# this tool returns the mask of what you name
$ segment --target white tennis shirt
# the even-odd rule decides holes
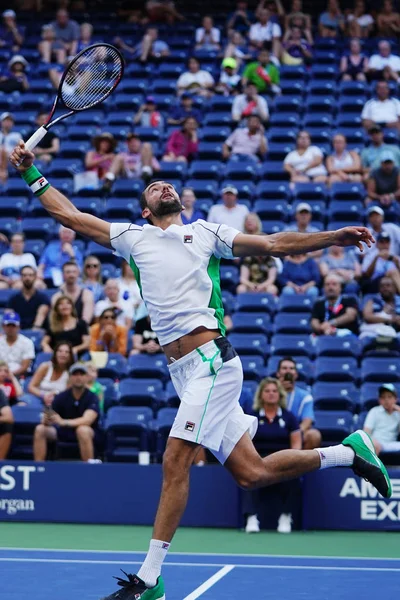
[[[221,333],[225,333],[223,318],[224,314],[220,287],[219,268],[220,258],[233,258],[232,248],[234,238],[241,232],[228,226],[209,223],[203,220],[199,220],[191,224],[181,226],[173,224],[165,230],[148,224],[141,226],[125,223],[111,223],[110,241],[116,255],[123,257],[130,265],[138,282],[143,299],[147,307],[153,329],[156,333],[161,345],[165,345],[189,333],[201,325],[210,329],[220,329]]]

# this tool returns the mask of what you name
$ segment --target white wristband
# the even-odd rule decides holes
[[[37,180],[33,183],[30,186],[31,191],[35,194],[47,185],[50,184],[44,176],[41,176],[41,178]]]

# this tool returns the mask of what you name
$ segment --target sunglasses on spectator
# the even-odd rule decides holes
[[[97,264],[88,264],[87,263],[86,268],[97,268],[101,265]]]

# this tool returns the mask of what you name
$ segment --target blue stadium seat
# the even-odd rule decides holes
[[[286,334],[311,334],[310,318],[308,314],[303,312],[299,313],[277,313],[274,320],[273,329],[275,333]]]
[[[331,49],[327,50],[316,49],[313,56],[315,64],[322,65],[331,65],[335,66],[338,61],[338,55],[335,49]]]
[[[358,115],[361,114],[363,107],[365,103],[365,98],[355,97],[357,98],[347,97],[346,96],[339,99],[337,106],[338,114],[342,113],[353,114],[353,113]]]
[[[133,126],[133,115],[132,111],[127,111],[119,110],[119,111],[108,113],[110,114],[106,117],[107,121],[107,125],[113,126]]]
[[[217,112],[215,113],[207,113],[202,121],[202,126],[215,126],[232,127],[232,117],[231,112]]]
[[[322,438],[322,445],[327,446],[339,443],[353,431],[353,414],[349,411],[315,411],[315,427],[321,432]]]
[[[334,112],[336,104],[335,96],[315,96],[309,95],[307,99],[306,105],[307,113],[320,112],[328,112],[332,114]]]
[[[289,80],[306,81],[308,74],[306,70],[303,65],[295,66],[291,66],[281,65],[280,72],[281,80],[285,81]]]
[[[379,388],[383,382],[366,382],[361,385],[360,390],[360,410],[369,410],[378,404]],[[394,383],[394,384],[397,391],[397,395],[400,396],[400,382]]]
[[[359,96],[365,94],[367,85],[365,82],[357,81],[341,81],[339,85],[339,90],[340,96]]]
[[[129,377],[137,378],[158,379],[165,382],[169,377],[169,373],[165,356],[161,354],[151,355],[139,354],[137,355],[133,355],[128,358],[128,363],[127,368]]]
[[[336,80],[339,73],[338,67],[331,65],[319,65],[315,64],[311,66],[310,75],[313,80],[323,80],[327,81],[332,80]]]
[[[248,381],[249,380],[260,381],[264,373],[265,368],[264,363],[263,357],[256,355],[249,355],[251,356],[242,355],[241,358],[242,368],[243,366],[244,379]]]
[[[231,265],[222,265],[220,268],[220,276],[221,286],[225,289],[227,289],[233,293],[236,293],[236,288],[239,283],[239,270],[237,266]]]
[[[361,352],[361,346],[359,340],[355,336],[335,337],[322,335],[317,337],[315,347],[317,356],[330,356],[334,357],[347,356],[352,356],[359,359]]]
[[[268,160],[263,162],[261,166],[261,178],[265,180],[266,179],[272,182],[272,181],[281,183],[289,180],[289,173],[283,170],[283,166],[282,161]]]
[[[307,91],[309,95],[307,101],[307,105],[309,99],[317,96],[332,97],[336,94],[336,85],[334,82],[330,81],[311,80],[308,86]]]
[[[333,183],[330,189],[330,193],[332,200],[340,201],[338,200],[347,201],[363,201],[365,197],[366,193],[363,184],[359,183],[353,183],[339,182],[337,183]]]
[[[93,137],[98,133],[98,129],[94,126],[90,127],[83,125],[71,125],[67,130],[68,139],[72,141],[85,141],[90,142]]]
[[[110,378],[114,380],[119,379],[125,376],[127,371],[127,362],[125,358],[121,355],[116,353],[109,353],[107,362],[105,366],[99,369],[99,377],[103,377]]]
[[[353,357],[318,357],[315,362],[315,377],[317,381],[346,382],[344,381],[356,382],[358,377],[358,365],[357,360]]]
[[[48,94],[26,93],[21,95],[19,105],[21,110],[28,110],[37,111],[43,108],[44,104],[48,101]]]
[[[176,92],[176,79],[167,79],[161,78],[163,79],[156,79],[151,85],[151,92],[158,95],[162,94],[169,95],[174,95]]]
[[[237,296],[236,301],[235,310],[242,312],[265,312],[270,314],[274,314],[276,310],[276,299],[273,295],[269,294],[249,293],[242,293]]]
[[[74,124],[78,125],[82,125],[99,126],[103,127],[104,123],[105,115],[102,110],[92,110],[88,111],[84,111],[74,115]]]
[[[228,335],[228,339],[239,355],[259,355],[266,358],[270,353],[267,335],[261,334],[232,333]]]
[[[114,184],[112,190],[113,195],[117,197],[124,198],[139,198],[144,188],[144,182],[140,179],[117,179]]]
[[[153,127],[134,126],[134,133],[137,134],[142,142],[156,142],[160,141],[161,135],[160,129]]]
[[[40,352],[41,348],[41,343],[44,336],[44,334],[43,330],[24,329],[23,331],[23,335],[29,338],[34,344],[36,353]]]
[[[398,357],[390,358],[384,358],[373,357],[369,358],[364,358],[361,367],[361,377],[363,382],[382,382],[380,383],[390,382],[395,383],[400,381],[400,362]]]
[[[340,134],[344,135],[346,138],[348,146],[353,146],[357,145],[362,149],[365,144],[365,137],[364,132],[359,129],[358,126],[354,127],[346,127],[342,126],[337,128],[333,135]]]
[[[325,113],[313,112],[313,113],[305,115],[303,121],[303,127],[307,129],[310,127],[316,127],[327,128],[332,127],[333,123],[333,118],[331,113]]]
[[[45,217],[40,218],[26,218],[22,219],[21,224],[21,228],[24,233],[26,237],[31,239],[40,237],[43,239],[50,239],[54,231],[56,226],[55,221],[51,218]]]
[[[27,216],[34,218],[41,217],[48,217],[48,212],[46,211],[39,198],[34,197],[29,205],[28,210]]]
[[[116,110],[126,111],[131,110],[132,114],[136,112],[143,101],[143,95],[134,95],[130,94],[118,93],[113,97],[114,105]]]
[[[303,335],[299,334],[295,335],[285,334],[275,334],[271,339],[271,354],[278,356],[303,356],[312,357],[314,353],[314,349],[310,339],[309,335]]]
[[[296,183],[294,189],[294,199],[308,202],[311,200],[324,200],[328,195],[328,191],[325,185],[318,183]]]
[[[327,213],[329,220],[336,220],[347,221],[353,224],[358,222],[363,221],[364,208],[364,204],[360,201],[354,201],[349,200],[348,202],[338,201],[332,201],[329,206]]]
[[[158,461],[160,461],[165,450],[166,443],[170,432],[171,427],[173,423],[177,413],[177,408],[162,408],[157,412],[157,417],[155,421],[153,421],[153,429],[156,435],[156,457]]]
[[[231,132],[231,131],[228,127],[222,126],[216,127],[212,126],[204,126],[199,133],[199,137],[202,141],[211,142],[223,142],[227,139]]]
[[[162,161],[160,163],[160,169],[157,173],[157,179],[163,180],[176,179],[185,179],[187,175],[187,168],[186,164],[178,161],[174,162]]]
[[[108,279],[112,278],[112,279],[116,278],[120,275],[120,271],[116,265],[108,263],[102,263],[101,270],[103,280],[107,281]],[[129,344],[129,340],[128,338],[128,342]]]
[[[278,220],[262,220],[262,231],[266,234],[271,235],[269,234],[277,233],[283,230],[284,226],[284,222],[283,224],[282,221]]]
[[[198,158],[202,160],[216,160],[220,161],[222,156],[222,146],[223,146],[222,142],[217,143],[207,142],[202,140],[199,142],[198,153]]]
[[[5,193],[9,196],[28,197],[32,196],[30,192],[27,188],[26,183],[22,179],[18,178],[10,178],[5,184]]]
[[[189,169],[189,174],[190,178],[197,179],[204,179],[208,180],[213,179],[219,180],[222,176],[224,172],[225,168],[224,163],[211,160],[194,160],[191,165]]]
[[[26,213],[28,202],[26,197],[15,197],[9,198],[5,197],[1,197],[0,204],[0,217],[8,217],[21,218]]]
[[[12,295],[13,296],[16,292],[16,291],[12,289],[0,289],[0,307],[6,307]]]
[[[129,406],[147,406],[155,408],[164,400],[163,383],[158,379],[152,378],[148,379],[144,379],[128,377],[119,382],[119,392],[120,396],[119,400],[122,405]]]
[[[298,379],[300,382],[304,382],[311,385],[313,378],[313,365],[311,361],[308,357],[304,356],[296,356],[296,366],[298,373]],[[280,356],[271,356],[268,361],[267,368],[267,372],[268,376],[275,376],[277,371],[279,362],[282,357]]]
[[[270,128],[268,132],[268,141],[272,143],[284,143],[293,144],[296,142],[297,130],[292,128],[284,127],[280,126],[280,127],[275,126]]]
[[[274,111],[278,112],[282,112],[301,113],[303,110],[303,100],[301,96],[279,96],[275,98],[273,105]]]
[[[299,126],[299,116],[297,112],[292,113],[292,112],[276,112],[271,115],[269,123],[271,127],[288,127],[295,128]]]
[[[118,93],[135,94],[133,95],[145,94],[147,91],[147,82],[141,78],[136,78],[130,77],[125,79],[121,81],[118,87]]]
[[[311,297],[305,294],[298,294],[294,295],[280,295],[278,302],[278,311],[284,313],[310,313],[312,309],[314,301]]]
[[[188,179],[185,183],[185,187],[191,187],[195,194],[196,198],[200,199],[205,198],[211,198],[216,199],[218,192],[218,183],[214,180],[206,180]]]
[[[37,407],[21,406],[15,405],[12,410],[14,419],[12,445],[10,455],[13,460],[33,460],[33,439],[35,428],[41,421],[41,409]]]
[[[334,410],[347,410],[353,412],[359,401],[359,393],[357,387],[352,383],[346,382],[342,383],[328,382],[320,382],[315,383],[312,389],[312,394],[314,401],[314,406],[316,410],[325,410],[329,411]]]
[[[288,153],[296,148],[294,143],[279,143],[273,142],[268,145],[268,150],[267,155],[268,161],[283,161]]]
[[[185,62],[179,63],[173,63],[163,62],[159,68],[159,74],[160,78],[171,78],[175,76],[176,80],[185,69]]]
[[[20,231],[20,224],[16,219],[15,217],[0,217],[0,232],[3,233],[9,237],[14,233],[18,231]]]
[[[98,383],[102,386],[103,390],[104,402],[104,413],[106,414],[109,409],[119,403],[118,402],[119,396],[118,385],[112,378],[102,377],[97,378]]]
[[[281,93],[285,96],[290,95],[299,96],[303,96],[305,91],[303,82],[298,80],[294,80],[288,79],[289,80],[284,80],[280,82]]]
[[[62,142],[60,150],[59,157],[65,159],[84,159],[86,152],[89,151],[91,147],[90,142],[86,141],[78,142],[71,142],[67,140]]]
[[[287,201],[281,200],[274,200],[257,200],[255,201],[253,209],[258,215],[262,219],[274,219],[282,221],[286,221],[289,210]]]
[[[255,194],[255,184],[248,180],[223,180],[220,184],[220,193],[222,193],[222,189],[227,186],[231,186],[235,187],[238,191],[238,197],[241,203],[243,203],[247,205],[250,210],[252,205],[245,201],[249,201],[252,200]]]
[[[220,112],[224,112],[226,113],[231,111],[233,102],[233,98],[231,97],[220,96],[216,95],[211,98],[209,103],[208,110],[211,113]]]
[[[81,167],[83,166],[81,161],[77,159],[66,158],[55,158],[50,164],[48,168],[48,175],[52,177],[71,177],[75,173],[82,169]]]
[[[284,200],[289,201],[291,197],[291,191],[288,183],[284,182],[280,182],[262,181],[257,185],[256,190],[256,194],[259,199],[272,200]]]
[[[105,425],[106,437],[106,457],[109,462],[136,462],[140,451],[149,451],[150,447],[150,432],[149,427],[153,414],[151,409],[147,407],[126,407],[119,406],[110,408],[107,414]]]
[[[44,240],[38,239],[33,239],[29,240],[25,240],[25,252],[33,254],[38,262],[39,259],[44,250],[46,243]]]
[[[319,146],[323,150],[325,146],[329,147],[329,151],[330,150],[332,134],[331,136],[331,130],[328,128],[322,128],[318,126],[316,127],[308,127],[307,130],[311,138],[312,144]]]
[[[247,180],[254,181],[258,177],[259,169],[258,165],[254,162],[245,162],[234,160],[230,160],[226,165],[224,175],[226,178],[234,180]]]
[[[250,313],[241,312],[237,312],[232,315],[233,328],[233,332],[238,333],[262,333],[268,335],[271,331],[271,319],[269,314],[265,313],[249,312]]]
[[[165,394],[165,402],[167,407],[169,407],[178,408],[180,404],[180,400],[172,382],[173,381],[168,381],[166,385]]]
[[[93,255],[97,256],[102,263],[105,262],[120,266],[119,265],[121,259],[117,256],[113,254],[112,250],[104,247],[96,243],[97,242],[90,241],[87,246],[86,255]]]
[[[101,216],[104,212],[104,203],[102,199],[98,197],[73,197],[73,203],[77,209],[83,212],[87,212],[96,216]]]
[[[337,114],[336,121],[336,125],[339,129],[339,127],[362,127],[361,111],[359,115],[352,113],[341,113]]]
[[[137,217],[138,219],[141,215],[141,211],[139,201],[135,199],[130,200],[127,198],[108,198],[105,210],[105,214],[106,218],[111,219],[116,221],[120,220],[123,222],[126,220],[134,222]]]

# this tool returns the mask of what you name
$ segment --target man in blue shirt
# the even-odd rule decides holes
[[[300,420],[300,427],[303,437],[303,449],[313,449],[320,446],[322,437],[320,431],[312,427],[314,420],[314,416],[313,399],[309,391],[296,385],[298,374],[296,363],[292,357],[286,357],[279,360],[278,369],[276,374],[287,394],[287,410],[291,411]]]
[[[185,119],[190,117],[195,118],[198,123],[201,123],[202,119],[202,115],[199,109],[193,108],[193,96],[188,92],[184,92],[181,97],[181,103],[173,108],[170,116],[167,120],[168,125],[181,125]]]
[[[83,258],[81,252],[74,246],[75,232],[61,225],[59,229],[59,240],[50,242],[46,247],[39,261],[38,276],[41,279],[45,279],[47,285],[58,287],[63,283],[62,267],[66,262],[75,261],[82,270]]]

